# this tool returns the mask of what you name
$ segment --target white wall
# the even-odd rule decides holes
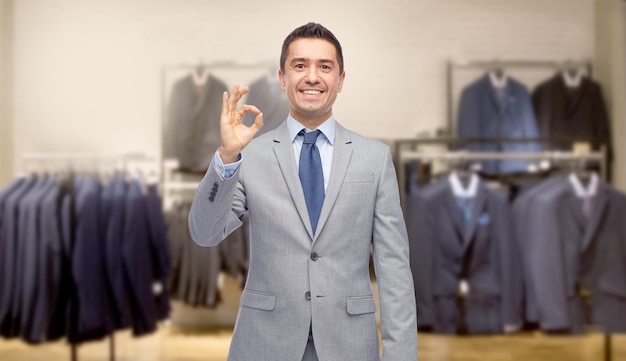
[[[305,2],[274,0],[223,0],[203,1],[181,0],[21,0],[14,3],[14,85],[12,103],[14,115],[14,157],[18,168],[21,154],[36,152],[67,152],[112,153],[135,151],[158,154],[160,145],[161,103],[161,72],[164,66],[213,60],[278,61],[282,40],[293,28],[309,21],[321,22],[335,33],[344,47],[347,78],[335,108],[336,117],[345,125],[368,136],[383,138],[404,138],[447,124],[445,68],[447,59],[529,59],[562,60],[566,58],[588,58],[594,55],[594,0],[396,0],[348,1],[324,0]],[[228,82],[240,81],[231,74]],[[240,78],[250,79],[250,73]]]
[[[624,141],[626,134],[626,35],[624,4],[623,0],[596,0],[595,56],[597,65],[597,79],[602,85],[612,123],[613,139],[615,146],[615,157],[613,167],[613,184],[626,191],[626,159],[624,155],[626,151],[626,145]]]
[[[4,187],[12,179],[12,153],[13,149],[12,142],[12,129],[11,124],[9,95],[10,87],[10,46],[11,16],[12,0],[0,0],[0,188]]]

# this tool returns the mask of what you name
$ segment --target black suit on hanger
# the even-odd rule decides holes
[[[560,72],[537,86],[532,93],[532,100],[536,115],[540,136],[546,138],[565,138],[574,141],[583,141],[590,142],[594,145],[593,149],[599,149],[599,145],[603,143],[607,148],[609,162],[613,156],[613,151],[610,122],[604,99],[599,84],[587,77],[583,77],[579,86],[573,89],[566,86],[562,75]],[[561,145],[555,144],[553,148],[571,150],[570,144]]]

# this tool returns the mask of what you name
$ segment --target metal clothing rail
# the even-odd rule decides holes
[[[79,170],[83,169],[96,170],[103,170],[97,168],[106,167],[104,169],[128,171],[133,164],[136,167],[148,165],[151,171],[157,171],[156,158],[142,153],[130,153],[114,155],[110,154],[69,153],[27,153],[22,156],[20,171],[23,172],[32,171],[33,169],[46,171],[51,170]]]
[[[513,59],[507,60],[494,59],[490,60],[476,60],[468,61],[452,60],[448,61],[446,69],[447,110],[448,120],[447,129],[451,134],[454,127],[454,121],[453,86],[455,71],[457,69],[480,69],[484,70],[497,69],[545,69],[558,71],[570,68],[574,66],[580,67],[584,66],[588,72],[588,76],[592,77],[592,64],[590,60],[578,60],[566,59],[562,61],[554,60],[519,60]]]
[[[404,202],[406,189],[404,187],[406,179],[405,171],[403,166],[407,161],[416,160],[466,161],[471,160],[479,161],[486,160],[526,160],[549,161],[578,160],[585,160],[598,161],[600,164],[600,172],[604,180],[606,176],[605,154],[601,151],[597,151],[586,153],[579,153],[563,151],[523,152],[493,152],[461,151],[449,151],[431,152],[409,151],[405,150],[398,153],[399,169],[399,179],[401,200]]]

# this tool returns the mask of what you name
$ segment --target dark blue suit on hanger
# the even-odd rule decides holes
[[[462,93],[458,110],[457,135],[463,138],[479,138],[494,139],[494,142],[475,143],[467,145],[465,149],[476,151],[499,152],[533,152],[538,151],[542,148],[536,143],[508,143],[498,144],[495,140],[499,138],[532,139],[538,138],[537,124],[529,93],[525,86],[509,76],[502,90],[495,88],[487,74],[466,87]],[[482,162],[481,172],[492,174],[519,172],[525,172],[528,167],[526,160],[492,160]]]
[[[467,212],[467,224],[463,219],[463,213],[448,179],[444,178],[411,196],[406,211],[411,257],[411,265],[415,287],[419,327],[430,328],[437,333],[457,333],[463,324],[466,332],[471,334],[500,333],[505,332],[505,326],[520,326],[522,313],[521,305],[522,273],[516,258],[518,252],[511,236],[510,209],[505,196],[489,189],[481,181],[471,202],[471,212]],[[469,292],[460,298],[459,289],[461,283],[466,283]]]

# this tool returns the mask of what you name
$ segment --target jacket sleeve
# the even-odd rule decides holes
[[[434,236],[432,224],[429,220],[429,213],[427,212],[426,199],[420,194],[408,196],[406,202],[406,221],[409,240],[411,269],[413,276],[417,309],[418,325],[420,327],[428,328],[433,326],[432,284],[433,274],[432,267],[434,260]]]
[[[204,246],[216,246],[232,232],[242,224],[241,219],[247,208],[243,186],[238,182],[241,171],[241,166],[229,179],[224,179],[216,170],[212,160],[203,179],[200,183],[195,193],[188,220],[188,225],[191,237],[198,244]]]
[[[383,162],[380,182],[377,191],[373,227],[373,253],[375,270],[378,283],[380,306],[380,318],[383,349],[382,361],[417,360],[417,332],[415,299],[414,290],[409,258],[409,248],[407,232],[400,204],[397,180],[389,149],[387,147],[385,158]]]

